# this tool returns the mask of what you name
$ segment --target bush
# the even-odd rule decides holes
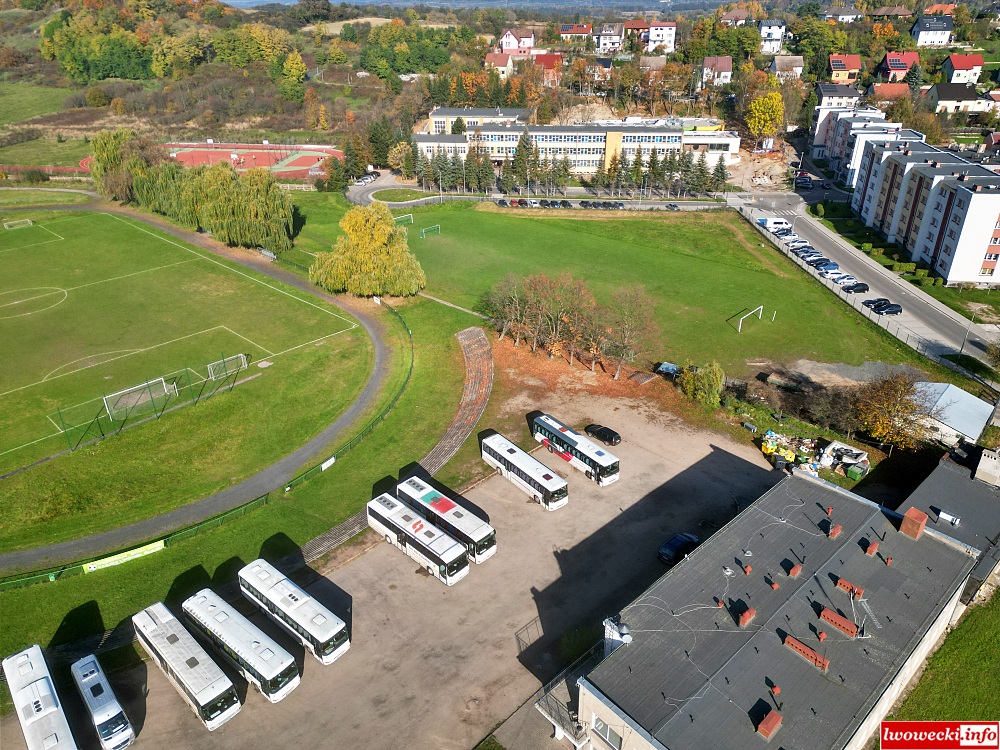
[[[95,108],[102,108],[108,106],[111,101],[111,97],[105,92],[103,88],[92,86],[87,89],[85,95],[85,99],[88,106]]]
[[[917,280],[921,287],[929,287],[934,285],[935,280],[931,278],[924,277]]]
[[[49,180],[49,176],[40,170],[34,169],[23,172],[22,179],[29,184],[38,184],[43,183]]]
[[[816,215],[822,219],[825,215],[825,209],[823,203],[818,203],[815,207]]]
[[[871,251],[871,255],[876,256],[874,255],[880,256],[884,254],[884,248],[878,247],[880,248],[872,248]]]
[[[929,270],[925,268],[919,268],[915,270],[914,275],[918,278],[925,278],[929,275]]]
[[[898,273],[910,273],[916,271],[916,264],[912,262],[894,262],[891,267],[891,271]]]
[[[873,250],[873,246],[872,243],[866,243],[861,244],[860,249],[861,251],[867,254],[871,254]]]
[[[936,277],[934,280],[934,285],[937,286],[943,286],[944,282],[944,278],[942,277]]]
[[[125,115],[126,111],[126,107],[125,100],[121,97],[116,97],[110,101],[110,108],[113,114],[117,116]]]

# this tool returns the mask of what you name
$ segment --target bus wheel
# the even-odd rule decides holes
[[[546,446],[549,453],[553,453],[553,448],[551,444],[549,444]]]
[[[392,544],[392,539],[390,535],[386,535],[385,540],[387,543]]]
[[[587,471],[586,474],[587,478],[592,480],[593,478],[592,472],[591,471]]]

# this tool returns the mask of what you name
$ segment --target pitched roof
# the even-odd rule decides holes
[[[951,54],[947,59],[950,63],[953,70],[972,70],[976,67],[983,67],[984,61],[981,54]]]
[[[934,418],[945,425],[973,441],[977,440],[992,416],[993,406],[958,387],[948,383],[921,382],[916,384],[916,390],[928,403]],[[941,87],[948,87],[948,91],[955,89],[956,99],[964,94],[958,88],[970,93],[973,99],[978,98],[973,88],[954,84],[937,84],[939,91],[939,100],[945,98],[952,100],[950,96],[941,96]]]
[[[821,10],[820,15],[828,17],[850,16],[859,17],[863,15],[861,12],[854,8],[836,7],[826,7]]]
[[[853,86],[844,84],[820,83],[817,86],[821,97],[856,97],[860,98],[861,92]]]
[[[704,58],[702,67],[705,68],[714,70],[717,72],[732,72],[732,56],[711,56]]]
[[[504,31],[501,37],[509,33],[519,40],[533,38],[534,34],[533,30],[522,28],[512,28]]]
[[[953,15],[956,5],[954,4],[948,4],[936,3],[938,4],[933,4],[924,9],[923,13],[926,15]]]
[[[550,70],[560,71],[562,67],[562,55],[558,53],[537,54],[531,58],[534,63]]]
[[[926,531],[919,540],[906,537],[896,530],[892,511],[823,482],[794,476],[781,481],[656,582],[620,614],[631,631],[631,643],[619,647],[583,677],[586,690],[596,689],[658,742],[674,750],[763,748],[754,732],[769,699],[768,685],[780,685],[785,692],[778,744],[786,748],[839,748],[853,735],[967,578],[975,559],[965,551]],[[860,628],[855,639],[817,619],[825,611],[837,622]],[[875,540],[893,559],[891,567],[864,551]],[[802,653],[828,659],[828,673],[803,657]],[[864,605],[847,593],[851,583],[863,590]],[[751,622],[740,625],[739,617],[752,609]],[[832,538],[826,530],[835,524],[840,530]],[[801,573],[789,574],[794,565],[801,565]]]
[[[915,51],[907,52],[887,52],[883,62],[885,67],[892,71],[907,71],[915,64],[919,64],[919,53]]]
[[[783,20],[779,19],[767,19],[760,21],[760,26],[770,26],[785,27],[787,23]]]
[[[668,28],[677,26],[676,22],[655,22],[650,24],[650,28]]]
[[[727,21],[744,20],[748,19],[752,16],[748,10],[740,8],[736,8],[725,13],[720,18],[721,21]]]
[[[829,66],[832,71],[859,71],[861,68],[861,58],[860,54],[829,54]]]
[[[589,24],[562,24],[560,30],[560,34],[577,35],[589,35],[592,30],[592,26]]]
[[[905,83],[873,83],[869,88],[867,92],[868,97],[878,101],[886,101],[908,97],[910,93],[909,85]]]
[[[774,58],[773,62],[773,66],[776,72],[792,72],[797,68],[801,69],[804,68],[804,58],[801,56],[779,55]]]
[[[910,31],[917,30],[918,32],[925,31],[953,31],[954,27],[952,16],[932,16],[922,15],[917,19]]]
[[[629,20],[624,23],[625,30],[637,30],[641,31],[649,28],[649,24],[644,21],[638,20]]]
[[[914,14],[904,6],[884,6],[869,14],[873,16],[884,17],[894,16],[908,17]]]

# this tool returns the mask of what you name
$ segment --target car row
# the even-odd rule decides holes
[[[892,302],[887,298],[882,297],[865,300],[862,304],[877,314],[884,316],[892,316],[901,314],[904,311],[901,305]]]
[[[374,171],[363,176],[353,183],[353,185],[359,187],[367,185],[374,181],[381,176],[378,171]]]
[[[500,199],[496,201],[497,205],[501,207],[520,208],[537,208],[570,209],[574,207],[568,200],[553,200],[543,199],[539,200],[529,199],[518,199],[512,198],[509,202],[505,199]]]

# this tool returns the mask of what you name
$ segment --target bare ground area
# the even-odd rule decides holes
[[[801,376],[816,385],[827,387],[851,386],[906,372],[919,380],[925,379],[926,375],[916,368],[906,365],[892,365],[880,362],[866,361],[861,365],[857,366],[816,362],[811,360],[801,359],[791,364],[788,369],[790,373]]]

